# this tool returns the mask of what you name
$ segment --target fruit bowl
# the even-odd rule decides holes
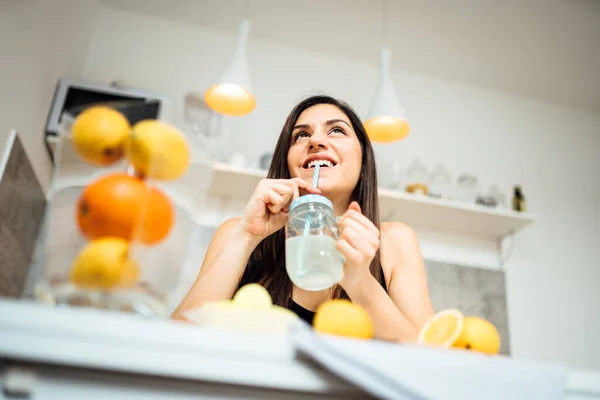
[[[43,229],[42,274],[36,285],[36,300],[53,304],[92,307],[151,316],[168,316],[170,297],[177,283],[196,229],[194,204],[201,203],[203,178],[193,164],[197,162],[194,140],[166,122],[155,120],[133,121],[127,118],[127,110],[106,105],[93,105],[74,116],[67,113],[62,116],[54,152],[55,167],[49,192],[49,204]],[[185,190],[191,181],[199,183],[190,190]],[[204,159],[201,164],[210,166],[209,160]]]

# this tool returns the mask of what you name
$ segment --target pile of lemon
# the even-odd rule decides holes
[[[495,354],[499,352],[501,343],[499,334],[495,326],[485,319],[477,317],[465,317],[458,309],[447,309],[436,313],[425,325],[420,331],[417,342],[421,345],[448,348],[461,349],[489,354]],[[374,326],[369,314],[360,306],[345,299],[335,299],[324,302],[317,308],[313,322],[313,327],[315,331],[321,334],[366,340],[374,338]],[[239,289],[231,300],[206,303],[202,308],[206,310],[212,310],[225,314],[230,310],[247,311],[260,311],[271,314],[275,317],[281,317],[299,319],[297,315],[288,309],[274,305],[268,291],[259,284],[248,284]],[[244,328],[243,323],[237,323],[236,327]],[[237,319],[242,314],[233,314]],[[222,324],[229,327],[233,324]]]
[[[417,341],[420,345],[469,350],[489,354],[498,354],[501,346],[500,336],[495,326],[483,318],[473,316],[465,317],[458,309],[447,309],[436,313],[425,325],[420,331]],[[359,306],[347,300],[331,300],[322,304],[317,310],[313,324],[315,330],[322,333],[355,338],[366,339],[372,338],[374,334],[372,321],[368,313]]]
[[[189,147],[184,135],[174,127],[159,120],[143,120],[132,126],[124,115],[116,109],[105,106],[90,106],[77,116],[71,127],[71,139],[76,152],[86,163],[101,168],[111,166],[124,159],[128,162],[122,173],[108,172],[90,184],[83,190],[76,207],[76,219],[80,232],[89,241],[74,259],[70,274],[71,282],[78,287],[97,290],[108,290],[133,286],[138,281],[140,274],[139,264],[130,256],[130,243],[135,242],[145,245],[155,245],[161,242],[168,236],[174,223],[174,208],[168,196],[149,182],[153,180],[162,181],[179,179],[189,166]]]
[[[473,351],[489,354],[495,354],[499,353],[501,345],[501,338],[495,326],[488,321],[482,318],[473,316],[465,317],[461,311],[457,309],[447,309],[437,313],[423,328],[420,332],[418,339],[419,344],[434,346],[445,348],[463,349]]]

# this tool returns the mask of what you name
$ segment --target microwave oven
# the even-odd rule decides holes
[[[57,83],[45,126],[45,142],[50,155],[53,159],[53,144],[57,141],[61,118],[64,113],[68,113],[74,117],[85,108],[97,104],[104,104],[116,108],[123,113],[128,120],[132,124],[144,119],[170,119],[170,101],[166,96],[142,89],[118,86],[112,84],[108,84],[69,78],[60,78]]]

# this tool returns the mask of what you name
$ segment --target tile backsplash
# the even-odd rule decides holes
[[[10,152],[0,182],[0,296],[18,297],[22,295],[28,272],[28,268],[34,248],[46,206],[46,198],[21,142],[18,136],[14,135],[10,142]]]

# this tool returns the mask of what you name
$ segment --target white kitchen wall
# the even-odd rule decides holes
[[[51,162],[44,144],[44,127],[57,80],[62,76],[79,76],[86,54],[100,4],[100,0],[28,0],[26,1],[0,1],[0,94],[0,150],[4,149],[10,129],[17,129],[20,133],[27,151],[34,163],[35,170],[44,188],[48,188],[51,172]]]
[[[406,164],[415,156],[430,166],[440,162],[456,175],[465,171],[475,173],[486,187],[496,183],[509,195],[510,187],[516,183],[523,185],[530,211],[539,214],[539,221],[515,237],[513,253],[506,267],[508,310],[513,356],[567,362],[575,368],[600,368],[600,311],[600,292],[597,288],[600,277],[600,179],[600,115],[574,110],[461,83],[402,71],[402,55],[394,54],[394,78],[412,125],[412,133],[405,141],[376,148],[383,165],[394,157]],[[228,61],[234,44],[234,32],[228,34],[201,27],[133,14],[102,6],[83,69],[84,78],[107,82],[119,77],[132,85],[161,92],[173,97],[175,110],[181,110],[182,95],[191,89],[204,90],[212,84]],[[255,111],[250,116],[229,120],[231,152],[240,151],[256,161],[262,152],[271,150],[288,111],[298,99],[318,89],[347,100],[364,116],[377,80],[376,60],[369,62],[252,39],[249,45],[251,76],[258,103]]]

